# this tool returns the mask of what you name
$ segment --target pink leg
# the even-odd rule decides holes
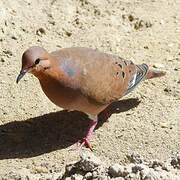
[[[93,151],[93,150],[90,144],[90,141],[92,137],[92,134],[97,124],[97,116],[91,116],[91,114],[89,118],[91,119],[95,119],[93,120],[89,120],[91,121],[90,124],[88,131],[85,137],[86,138],[82,138],[84,139],[78,141],[79,144],[80,142],[80,146],[76,148],[72,149],[74,150],[78,150],[80,149],[85,145],[87,145],[90,150]],[[107,111],[107,109],[106,109],[102,112],[105,114],[106,118],[106,120],[110,117]],[[111,103],[108,107],[112,107]]]
[[[81,145],[73,150],[78,150],[84,146],[85,145],[87,145],[90,150],[93,151],[93,150],[90,144],[90,141],[92,137],[92,134],[97,124],[97,121],[89,120],[91,121],[90,124],[88,131],[85,137],[86,138],[82,138],[84,139],[78,141],[80,144]]]
[[[110,116],[107,111],[107,108],[113,108],[112,107],[111,103],[106,109],[103,110],[103,115],[104,113],[107,121]]]
[[[106,109],[102,112],[105,114],[106,120],[108,120],[109,116],[109,115]]]

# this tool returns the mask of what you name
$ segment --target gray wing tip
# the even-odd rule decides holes
[[[134,78],[130,80],[130,85],[128,89],[125,94],[126,95],[132,91],[138,84],[146,78],[146,74],[148,73],[149,67],[147,64],[144,63],[140,65],[136,65],[136,69],[137,71],[135,75],[136,76],[131,77]]]

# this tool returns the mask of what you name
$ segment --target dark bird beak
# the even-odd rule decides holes
[[[29,70],[24,69],[26,70],[21,71],[16,80],[16,83],[18,83],[28,71]]]

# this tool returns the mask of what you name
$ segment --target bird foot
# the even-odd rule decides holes
[[[72,150],[78,150],[82,148],[83,146],[87,145],[90,150],[93,151],[92,147],[90,143],[90,139],[92,138],[92,133],[95,128],[97,124],[97,121],[95,121],[91,120],[89,128],[87,133],[85,137],[86,138],[84,138],[80,140],[78,140],[78,143],[80,143],[80,146],[77,147]]]
[[[92,147],[90,143],[90,140],[86,138],[82,138],[84,139],[78,140],[78,144],[79,142],[80,144],[81,145],[73,149],[74,150],[76,151],[81,149],[83,146],[87,145],[88,148],[92,151],[93,151]]]

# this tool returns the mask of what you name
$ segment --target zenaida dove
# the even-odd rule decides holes
[[[131,92],[141,81],[165,75],[165,73],[160,71],[148,70],[148,66],[146,64],[136,65],[131,61],[125,60],[121,57],[100,52],[89,48],[75,47],[62,49],[51,53],[48,53],[43,47],[33,46],[28,49],[23,53],[22,60],[22,68],[16,82],[18,83],[20,80],[28,71],[39,79],[42,89],[46,95],[53,103],[62,108],[70,110],[77,110],[88,114],[91,121],[87,134],[84,139],[80,140],[80,148],[86,144],[92,150],[90,143],[90,139],[92,138],[92,133],[97,123],[97,115],[113,102],[118,100],[123,96]]]

